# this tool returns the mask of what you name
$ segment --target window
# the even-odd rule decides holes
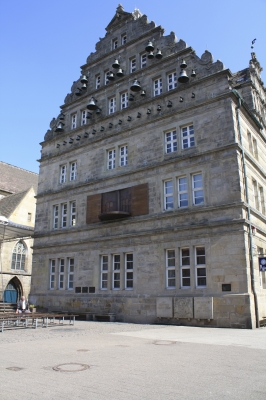
[[[122,93],[121,96],[121,109],[127,108],[128,106],[128,92],[124,92],[126,93]]]
[[[67,166],[66,165],[62,165],[60,168],[60,183],[65,183],[66,181]]]
[[[198,205],[204,203],[203,186],[202,178],[202,174],[196,174],[192,176],[192,183],[193,199],[193,203],[194,205]]]
[[[68,289],[71,290],[74,288],[74,260],[75,259],[71,258],[69,259],[68,260]]]
[[[126,146],[121,146],[119,149],[119,161],[120,159],[119,164],[121,166],[126,166],[128,162],[128,147]]]
[[[168,89],[169,91],[172,90],[177,87],[177,77],[176,72],[175,72],[168,74]]]
[[[77,172],[77,162],[74,162],[70,163],[70,181],[76,180]]]
[[[186,288],[190,287],[190,252],[189,248],[184,248],[182,249],[181,250],[181,288]]]
[[[125,288],[128,289],[133,289],[133,255],[132,253],[128,253],[126,254],[125,255]]]
[[[120,289],[120,255],[116,254],[117,255],[113,255],[113,289]]]
[[[13,250],[12,255],[11,269],[20,270],[24,270],[25,268],[26,249],[25,244],[24,246],[23,242],[19,241],[20,242],[17,242]]]
[[[71,122],[72,120],[71,129],[75,129],[76,128],[77,120],[77,114],[73,114],[75,115],[72,115]]]
[[[132,73],[136,71],[136,58],[134,58],[130,60],[130,72]]]
[[[106,86],[109,82],[109,78],[108,80],[109,74],[108,70],[107,73],[106,71],[104,77],[105,75],[105,84]]]
[[[258,151],[257,142],[255,138],[252,139],[253,144],[253,148],[254,156],[258,161]]]
[[[32,214],[30,213],[28,213],[27,221],[30,222],[31,222],[32,216]]]
[[[85,125],[87,123],[86,112],[84,109],[81,113],[81,125]]]
[[[75,226],[76,224],[76,202],[74,201],[70,203],[70,226]]]
[[[253,195],[253,199],[254,207],[258,209],[259,209],[259,204],[258,193],[257,182],[254,180],[252,180],[252,185]]]
[[[127,35],[125,34],[124,33],[121,37],[121,45],[122,45],[126,44],[127,40]]]
[[[67,203],[63,203],[65,204],[62,204],[61,209],[61,226],[62,228],[67,227]]]
[[[177,135],[175,130],[173,131],[172,131],[165,133],[165,152],[168,153],[174,152],[177,151]]]
[[[259,211],[263,214],[265,214],[265,208],[264,197],[263,188],[262,186],[258,186],[258,195]]]
[[[249,150],[252,155],[253,155],[253,148],[252,141],[252,137],[250,132],[247,132],[248,140]]]
[[[64,274],[65,270],[64,272],[65,260],[63,259],[59,259],[59,284],[58,288],[60,289],[64,289]]]
[[[112,45],[112,49],[116,49],[118,46],[118,41],[116,37],[114,40],[113,38]]]
[[[147,57],[146,53],[145,53],[141,55],[140,58],[140,64],[141,68],[143,68],[147,66]]]
[[[162,78],[158,78],[153,81],[154,92],[154,96],[157,96],[161,94],[162,92]]]
[[[194,136],[194,130],[193,125],[188,126],[184,127],[181,129],[182,141],[182,148],[185,149],[191,147],[192,147],[195,145]]]
[[[50,289],[54,289],[55,287],[55,269],[56,261],[57,260],[54,259],[50,260],[50,286],[49,284]]]
[[[99,89],[101,85],[101,79],[100,75],[97,75],[95,79],[96,90],[97,89]]]
[[[114,97],[110,99],[109,100],[109,114],[111,114],[115,112],[116,110],[116,98]]]
[[[115,149],[111,149],[113,150],[108,150],[108,155],[107,159],[108,157],[107,164],[107,169],[114,169],[115,167],[115,153],[116,153]]]
[[[164,209],[166,210],[173,209],[174,207],[173,189],[173,181],[171,180],[169,180],[164,182]]]
[[[262,289],[266,289],[266,272],[265,270],[263,271],[260,270],[259,272],[260,276],[259,275],[260,279],[260,288]],[[257,247],[257,253],[259,258],[264,256],[264,253],[263,248]],[[261,264],[259,261],[260,266],[261,268]]]
[[[207,283],[206,276],[206,270],[205,263],[206,265],[205,258],[205,248],[203,247],[198,247],[194,250],[196,250],[196,284],[198,287],[203,286],[205,287]]]
[[[167,288],[175,288],[176,285],[175,280],[175,250],[166,250],[166,284]]]
[[[178,207],[180,208],[189,206],[188,205],[188,195],[187,178],[185,177],[180,177],[182,178],[178,178]]]
[[[58,229],[59,225],[59,207],[58,205],[54,205],[53,208],[53,227],[54,229]]]
[[[101,289],[105,289],[106,290],[108,286],[108,256],[106,255],[102,255],[101,258]]]

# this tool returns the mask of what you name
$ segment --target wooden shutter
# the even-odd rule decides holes
[[[131,215],[134,216],[145,215],[149,213],[149,192],[148,183],[144,183],[146,184],[143,184],[131,187],[132,197],[132,205],[131,209],[132,209]]]
[[[119,191],[120,193],[120,211],[131,213],[131,188],[127,188]]]
[[[100,194],[94,194],[96,195],[87,196],[87,206],[86,219],[86,223],[89,224],[97,222],[99,222],[99,220],[98,216],[101,212],[101,199],[102,195]]]
[[[118,211],[118,191],[114,191],[110,192],[104,193],[102,195],[102,213],[106,213],[114,211]]]

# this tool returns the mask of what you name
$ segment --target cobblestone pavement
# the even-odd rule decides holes
[[[43,399],[62,399],[129,400],[137,399],[141,400],[212,399],[266,399],[266,329],[248,330],[236,330],[224,329],[112,323],[77,321],[73,327],[68,325],[34,329],[18,329],[0,333],[0,387],[1,399],[11,399],[24,398],[32,400]]]

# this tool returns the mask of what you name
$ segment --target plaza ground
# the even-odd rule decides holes
[[[266,399],[266,328],[251,330],[244,330],[131,324],[77,321],[73,327],[68,325],[34,329],[18,329],[0,333],[0,383],[2,399],[61,399],[130,400],[136,399],[140,400],[213,399]]]

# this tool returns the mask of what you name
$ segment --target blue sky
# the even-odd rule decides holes
[[[80,66],[85,64],[87,56],[94,51],[96,42],[105,35],[105,28],[113,17],[118,4],[117,0],[99,0],[95,1],[83,0],[0,0],[0,82],[1,86],[0,101],[0,160],[35,172],[39,172],[40,145],[52,119],[58,115],[66,94],[70,92],[71,85],[80,75]],[[258,59],[265,70],[262,74],[262,80],[266,81],[266,0],[225,0],[221,1],[199,0],[173,0],[168,2],[160,0],[124,0],[122,4],[126,12],[132,12],[136,7],[151,20],[164,27],[166,35],[174,31],[178,39],[184,39],[188,45],[193,47],[199,56],[207,49],[212,52],[215,60],[219,59],[233,72],[247,67],[250,59],[251,41],[256,38],[255,51]]]

